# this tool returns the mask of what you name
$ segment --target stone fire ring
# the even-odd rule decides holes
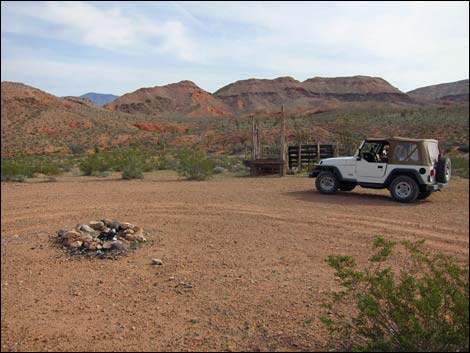
[[[87,224],[78,224],[74,230],[60,230],[57,235],[57,243],[66,249],[74,253],[81,253],[94,252],[98,255],[108,252],[127,252],[131,246],[143,242],[148,241],[143,234],[143,230],[138,226],[125,222],[112,221],[107,219],[99,221],[92,221]]]

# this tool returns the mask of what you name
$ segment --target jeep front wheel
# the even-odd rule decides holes
[[[328,171],[323,171],[325,172],[322,172],[317,176],[315,184],[318,191],[323,194],[334,194],[337,190],[339,185],[338,181],[336,177],[333,173]]]
[[[415,202],[418,197],[420,191],[418,183],[412,178],[408,176],[402,175],[404,176],[399,176],[395,178],[392,182],[390,186],[390,191],[392,196],[396,201],[404,203],[410,203]]]

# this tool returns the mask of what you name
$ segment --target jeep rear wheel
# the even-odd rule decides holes
[[[417,182],[412,178],[408,176],[403,175],[395,178],[392,182],[390,186],[390,191],[392,196],[396,201],[404,203],[408,203],[415,202],[418,197],[419,193],[419,186]]]
[[[339,183],[336,177],[333,173],[328,171],[323,171],[325,172],[322,172],[317,176],[315,184],[318,191],[323,194],[333,194],[337,191],[339,184]]]
[[[418,196],[417,198],[420,199],[425,199],[431,195],[432,193],[432,191],[426,190],[425,191],[421,191]]]

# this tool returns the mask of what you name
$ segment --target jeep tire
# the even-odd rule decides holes
[[[351,191],[356,187],[356,184],[351,182],[341,182],[339,188],[342,191],[346,191],[344,192]]]
[[[317,177],[315,183],[317,189],[320,193],[325,194],[332,194],[336,193],[337,189],[338,189],[339,185],[338,179],[336,177],[333,172],[327,171],[322,171]]]
[[[420,199],[425,199],[431,195],[432,193],[432,191],[428,190],[424,190],[426,191],[421,191],[418,196],[417,198]]]
[[[449,157],[440,157],[437,163],[436,170],[436,181],[439,183],[445,183],[445,184],[449,183],[451,176],[451,161]]]
[[[393,180],[390,186],[390,191],[393,199],[399,202],[406,203],[410,203],[415,202],[418,197],[420,192],[418,183],[411,177],[406,175],[402,175],[393,179]]]

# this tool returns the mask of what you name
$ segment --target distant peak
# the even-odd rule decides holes
[[[167,85],[168,86],[176,86],[192,88],[200,88],[192,81],[188,80],[184,80],[179,82]]]

